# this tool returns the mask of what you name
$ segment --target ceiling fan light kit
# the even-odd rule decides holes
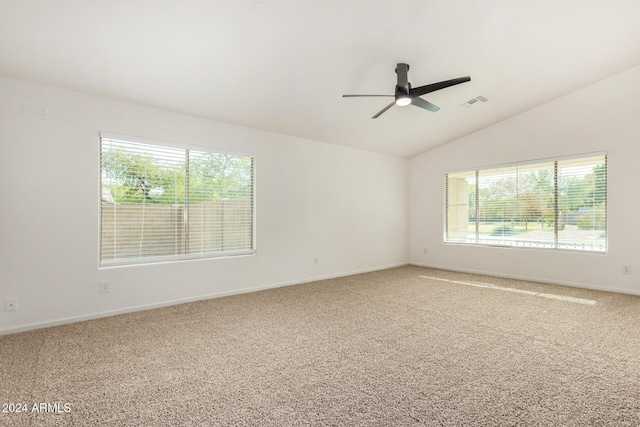
[[[344,95],[342,97],[395,97],[394,101],[373,116],[374,120],[394,105],[403,106],[412,105],[434,112],[438,111],[440,108],[420,97],[423,95],[462,83],[467,82],[472,79],[468,76],[444,81],[414,88],[411,85],[408,81],[408,75],[409,65],[404,63],[398,63],[395,71],[397,75],[397,82],[394,95],[370,95],[366,94]]]

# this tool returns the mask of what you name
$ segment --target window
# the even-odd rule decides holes
[[[191,149],[161,142],[104,134],[101,137],[101,221],[100,266],[145,263],[254,253],[254,159],[249,156]]]
[[[602,252],[607,250],[606,222],[607,214],[607,158],[605,154],[592,154],[582,156],[453,173],[446,174],[446,189],[445,242],[475,244],[562,249]]]

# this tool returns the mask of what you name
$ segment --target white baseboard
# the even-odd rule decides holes
[[[4,335],[57,326],[84,321],[123,314],[159,308],[204,300],[258,291],[313,282],[381,270],[403,266],[407,265],[407,263],[398,263],[389,265],[370,268],[341,273],[318,276],[297,280],[246,288],[230,291],[226,291],[192,297],[171,300],[122,308],[118,309],[80,315],[8,327],[4,328],[0,328],[0,335]]]
[[[640,295],[640,291],[632,290],[621,288],[612,288],[567,281],[550,280],[550,279],[531,276],[514,275],[504,274],[488,271],[468,269],[463,269],[452,267],[413,262],[409,262],[409,265],[424,267],[457,272],[483,275],[504,278],[529,281],[564,286],[586,289],[634,295]]]

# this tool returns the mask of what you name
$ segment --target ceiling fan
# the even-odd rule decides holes
[[[395,97],[395,100],[385,107],[371,118],[375,119],[385,112],[394,105],[402,106],[406,106],[410,104],[436,113],[440,108],[419,96],[472,80],[469,76],[448,80],[413,88],[408,81],[408,75],[409,65],[404,63],[398,63],[395,71],[397,75],[397,84],[395,88],[395,95],[383,95],[351,94],[343,95],[343,97]]]

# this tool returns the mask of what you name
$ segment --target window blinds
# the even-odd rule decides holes
[[[139,141],[130,138],[101,135],[101,238],[100,259],[103,266],[254,253],[253,221],[254,217],[254,158],[247,156],[204,151]]]
[[[605,252],[607,247],[606,230],[606,155],[588,155],[583,157],[552,160],[447,174],[446,187],[445,242],[495,245],[584,250],[589,251]]]

